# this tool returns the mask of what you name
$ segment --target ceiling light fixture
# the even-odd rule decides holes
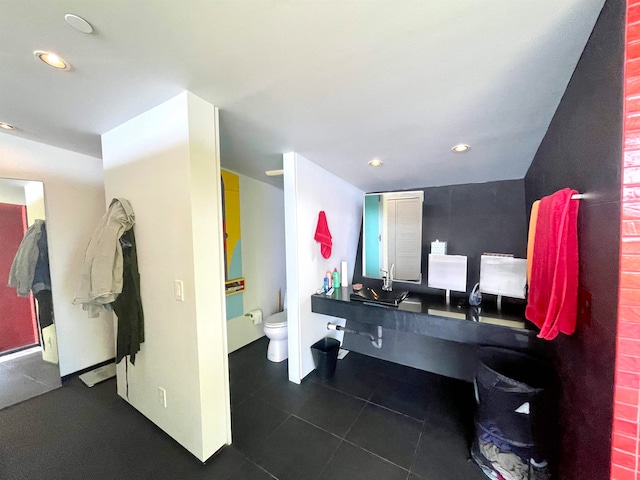
[[[466,144],[458,144],[453,147],[452,146],[452,151],[456,153],[461,153],[466,152],[470,150],[470,146]]]
[[[284,171],[285,170],[280,169],[278,170],[271,170],[265,171],[265,174],[268,176],[278,176],[283,175]]]
[[[369,165],[373,167],[378,167],[382,165],[383,163],[382,161],[376,158],[368,162]]]
[[[93,32],[93,28],[91,24],[81,17],[73,14],[67,13],[64,17],[66,22],[72,27],[81,32],[86,34],[90,34]]]
[[[66,61],[54,53],[40,50],[34,51],[34,55],[45,63],[54,68],[62,70],[70,70],[70,65]]]
[[[15,128],[15,126],[11,124],[4,122],[0,122],[0,128],[4,129],[5,130],[14,130]]]

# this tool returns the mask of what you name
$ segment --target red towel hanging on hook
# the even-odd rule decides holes
[[[577,313],[578,281],[578,254],[577,221],[579,201],[571,198],[577,191],[567,188],[541,199],[538,210],[531,276],[528,295],[528,302],[525,314],[527,318],[537,325],[541,330],[538,337],[550,340],[554,339],[559,332],[570,335],[575,332]]]
[[[319,213],[317,225],[314,237],[315,240],[320,243],[320,247],[322,256],[327,259],[331,256],[332,248],[332,237],[329,230],[327,222],[326,215],[324,211],[320,211]]]

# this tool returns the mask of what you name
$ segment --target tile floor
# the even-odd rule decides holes
[[[468,448],[472,433],[473,392],[470,384],[372,358],[352,352],[338,362],[335,376],[327,380],[320,379],[312,372],[299,386],[287,381],[286,361],[276,365],[265,360],[266,339],[262,339],[230,355],[230,372],[232,403],[233,452],[243,455],[247,460],[238,466],[244,473],[231,473],[227,478],[266,479],[274,477],[281,480],[321,479],[346,480],[368,479],[413,480],[424,479],[473,480],[486,478],[468,458]],[[225,449],[210,461],[232,455]]]
[[[115,378],[88,388],[75,376],[64,380],[63,387],[0,411],[0,479],[95,480],[337,480],[485,480],[478,467],[467,461],[473,406],[471,385],[352,353],[339,362],[335,377],[323,382],[312,373],[300,386],[287,381],[286,362],[275,364],[266,360],[267,339],[261,339],[230,355],[233,445],[225,447],[203,464],[170,437],[117,395]]]

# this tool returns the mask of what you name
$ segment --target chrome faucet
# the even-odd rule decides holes
[[[392,264],[390,270],[388,271],[384,269],[380,269],[383,275],[382,280],[383,278],[383,283],[382,290],[387,291],[392,291],[393,277],[393,272],[395,264]]]

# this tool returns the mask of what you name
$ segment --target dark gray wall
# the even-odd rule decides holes
[[[480,257],[483,252],[506,253],[513,254],[517,257],[526,257],[526,238],[527,222],[525,202],[525,185],[523,180],[518,180],[424,188],[423,219],[422,281],[420,285],[398,282],[397,287],[417,292],[436,293],[440,291],[427,288],[428,271],[427,263],[431,242],[436,240],[447,241],[447,253],[454,255],[466,255],[468,259],[468,270],[467,293],[479,280]],[[362,241],[360,242],[354,273],[354,283],[368,281],[361,276]]]
[[[580,250],[580,285],[592,294],[592,316],[590,324],[579,324],[574,336],[561,336],[553,342],[556,367],[561,381],[560,412],[562,435],[561,461],[559,479],[609,479],[618,288],[621,165],[622,159],[622,117],[624,0],[609,0],[606,4],[547,132],[525,178],[527,206],[539,198],[565,187],[570,187],[590,195],[589,199],[581,200],[578,227]]]

